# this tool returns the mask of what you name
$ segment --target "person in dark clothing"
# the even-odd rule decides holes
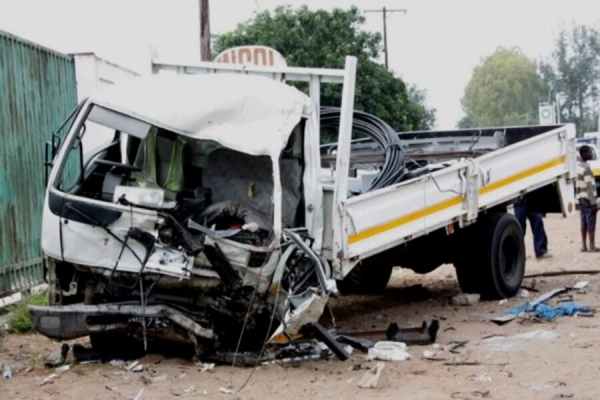
[[[529,220],[534,240],[534,250],[536,258],[539,259],[546,258],[551,256],[548,252],[548,241],[543,222],[544,214],[540,213],[527,212],[527,205],[525,200],[515,204],[514,207],[515,216],[519,222],[525,236],[526,230],[526,221]]]

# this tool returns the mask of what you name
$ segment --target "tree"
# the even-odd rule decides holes
[[[429,130],[433,128],[435,124],[436,116],[436,110],[427,106],[427,94],[426,90],[418,88],[415,84],[410,84],[408,91],[408,95],[410,102],[412,106],[417,108],[417,113],[421,114],[421,121],[413,128],[419,130]]]
[[[428,108],[425,103],[426,93],[415,88],[408,89],[405,83],[384,67],[373,60],[379,56],[381,38],[379,34],[361,31],[364,18],[355,6],[348,10],[336,9],[332,11],[319,10],[313,11],[304,6],[296,9],[289,7],[279,7],[272,11],[265,11],[257,14],[253,20],[239,25],[234,31],[218,36],[215,41],[215,55],[230,47],[245,45],[265,45],[278,50],[286,59],[289,65],[304,67],[343,68],[346,55],[355,55],[358,60],[355,102],[355,109],[373,114],[381,118],[398,131],[431,128],[435,121],[435,110]],[[321,105],[339,106],[341,102],[341,85],[323,84],[322,88]],[[305,91],[306,87],[297,85]]]
[[[474,69],[472,77],[466,88],[461,103],[466,116],[460,123],[462,127],[486,126],[525,125],[538,123],[538,106],[543,85],[537,71],[536,62],[528,58],[517,48],[499,48],[490,56],[486,58]]]
[[[599,94],[597,84],[600,79],[600,30],[584,26],[575,26],[568,30],[562,29],[557,38],[555,50],[550,59],[542,63],[540,69],[546,90],[559,95],[561,122],[574,122],[579,133],[600,129],[597,125],[598,99]]]
[[[474,126],[473,122],[470,116],[467,115],[460,119],[457,125],[457,128],[462,129],[466,129],[473,128]]]

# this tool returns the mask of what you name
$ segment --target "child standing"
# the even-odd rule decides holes
[[[600,251],[595,247],[595,233],[597,209],[595,180],[588,162],[593,158],[592,150],[589,146],[585,145],[580,148],[580,153],[581,161],[578,167],[577,184],[577,197],[580,209],[580,216],[582,245],[581,252],[588,252],[586,251],[596,252]],[[587,238],[589,235],[589,249],[587,245]]]

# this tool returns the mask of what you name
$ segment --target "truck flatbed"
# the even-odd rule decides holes
[[[488,132],[503,131],[506,136],[506,145],[490,148],[479,145],[480,155],[473,157],[461,157],[448,167],[384,189],[350,198],[344,204],[345,242],[342,247],[344,256],[342,262],[348,269],[355,257],[364,258],[431,232],[458,223],[461,227],[474,223],[480,213],[502,204],[513,202],[529,192],[551,185],[563,192],[577,173],[574,144],[575,135],[571,125],[545,127],[522,127],[489,129]],[[430,151],[427,157],[448,161],[454,154],[434,150],[440,146],[430,138],[435,137],[434,133],[399,133],[400,138],[407,137],[409,142],[419,136],[429,136],[429,143],[421,138],[422,147]],[[567,215],[573,214],[575,199],[563,199],[559,210],[555,204],[552,210]],[[451,132],[453,144],[462,136],[465,143],[472,142],[477,130]],[[419,158],[420,152],[407,152],[405,156]]]

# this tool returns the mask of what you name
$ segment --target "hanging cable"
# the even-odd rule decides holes
[[[373,115],[359,111],[354,111],[352,123],[352,128],[353,132],[366,136],[375,142],[381,149],[385,155],[385,158],[381,170],[367,191],[371,191],[389,186],[399,182],[404,179],[406,172],[405,158],[398,135],[392,127],[384,121]],[[320,107],[320,123],[321,129],[339,129],[340,121],[341,109],[336,107]]]

